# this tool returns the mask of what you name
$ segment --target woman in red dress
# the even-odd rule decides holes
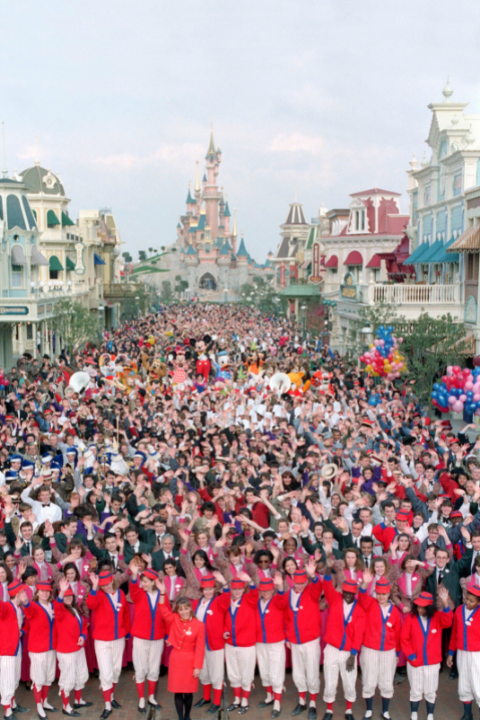
[[[193,700],[193,695],[198,689],[198,679],[203,665],[205,649],[205,633],[204,624],[194,616],[192,606],[188,598],[182,597],[176,601],[173,613],[165,602],[165,596],[166,590],[163,582],[158,581],[157,586],[160,592],[159,608],[168,633],[168,641],[172,648],[172,652],[170,657],[167,690],[174,693],[175,705],[179,720],[190,720],[190,712]]]

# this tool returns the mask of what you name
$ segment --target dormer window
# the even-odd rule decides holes
[[[363,209],[361,210],[356,210],[355,213],[355,229],[357,232],[360,231],[365,231],[365,210]]]

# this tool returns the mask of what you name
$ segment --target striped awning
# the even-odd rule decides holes
[[[476,224],[467,230],[447,249],[447,253],[463,252],[470,253],[476,253],[480,252],[480,224]]]
[[[14,244],[11,249],[11,260],[13,265],[21,266],[25,266],[27,263],[23,248],[20,244]]]

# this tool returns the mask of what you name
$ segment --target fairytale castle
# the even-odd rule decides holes
[[[247,250],[243,237],[238,238],[236,218],[236,211],[232,214],[223,193],[223,188],[219,188],[217,181],[222,155],[219,145],[216,149],[212,129],[206,157],[205,172],[201,183],[199,177],[198,160],[193,195],[189,184],[186,202],[186,211],[181,217],[177,227],[177,238],[175,243],[166,249],[172,251],[166,258],[171,280],[180,274],[182,280],[188,280],[187,297],[215,301],[233,301],[241,299],[241,289],[244,284],[252,284],[255,276],[266,278],[274,273],[270,259],[271,253],[265,265],[260,265],[253,260]],[[161,280],[169,279],[170,276],[162,275]]]

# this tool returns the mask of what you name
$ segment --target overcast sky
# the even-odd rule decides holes
[[[378,0],[221,0],[73,0],[26,1],[1,4],[0,119],[5,120],[7,168],[20,171],[34,163],[36,134],[41,164],[60,175],[70,199],[70,214],[75,218],[80,208],[111,207],[127,249],[136,256],[136,251],[173,242],[179,215],[184,211],[189,179],[194,180],[196,158],[204,162],[213,117],[215,139],[224,153],[218,181],[228,195],[231,209],[237,207],[238,229],[244,231],[247,248],[259,262],[277,245],[279,228],[296,193],[308,220],[317,215],[321,202],[328,208],[348,206],[350,193],[377,186],[401,192],[402,211],[408,211],[405,171],[414,151],[421,160],[430,123],[428,103],[441,100],[447,74],[454,92],[452,100],[469,102],[468,112],[480,112],[480,10],[478,0],[405,0],[401,3]]]

